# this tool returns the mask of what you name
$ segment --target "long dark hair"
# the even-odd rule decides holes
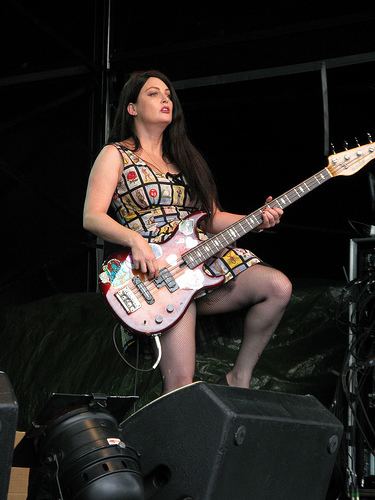
[[[170,90],[170,96],[173,103],[173,110],[172,121],[164,131],[162,144],[163,156],[176,165],[180,169],[187,181],[192,199],[197,206],[207,212],[209,216],[213,215],[214,204],[218,205],[217,190],[212,174],[207,163],[197,149],[190,141],[187,135],[183,111],[177,95],[169,79],[163,74],[156,70],[136,71],[132,73],[122,89],[113,125],[108,138],[108,143],[120,141],[131,138],[135,146],[134,151],[139,149],[141,145],[134,126],[134,117],[127,112],[128,103],[135,103],[142,88],[147,80],[151,77],[160,78]]]

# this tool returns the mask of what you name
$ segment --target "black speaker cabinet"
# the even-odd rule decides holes
[[[297,395],[265,391],[250,390],[197,382],[158,398],[129,417],[121,425],[121,434],[124,440],[140,451],[140,462],[145,482],[146,498],[154,500],[325,500],[343,430],[342,423],[311,395]]]
[[[14,445],[17,424],[18,412],[18,405],[10,382],[8,377],[5,373],[0,371],[0,500],[5,500],[7,497]]]

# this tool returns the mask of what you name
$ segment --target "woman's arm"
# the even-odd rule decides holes
[[[107,241],[127,247],[130,247],[135,268],[139,269],[143,272],[148,272],[150,276],[157,275],[157,269],[155,263],[155,257],[150,247],[145,239],[138,233],[130,229],[123,226],[107,214],[108,210],[122,171],[122,160],[117,150],[112,146],[105,146],[99,154],[95,161],[89,176],[83,213],[83,227],[87,230]]]
[[[211,222],[208,231],[215,234],[225,229],[232,224],[246,216],[232,213],[221,211],[216,207]],[[280,222],[280,219],[283,214],[283,210],[277,207],[276,208],[266,207],[263,212],[263,220],[261,224],[257,227],[255,231],[257,232],[260,230],[266,229],[272,227]],[[266,198],[266,203],[272,202],[272,197],[270,196]]]

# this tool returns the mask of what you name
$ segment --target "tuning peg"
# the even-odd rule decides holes
[[[357,137],[354,138],[357,146],[360,146],[360,144]]]
[[[335,147],[335,145],[331,142],[330,144],[331,150],[333,154],[336,154]]]
[[[370,133],[367,132],[366,134],[369,142],[372,143],[373,141]]]
[[[348,142],[345,140],[343,144],[344,144],[344,149],[347,150],[348,150],[348,146],[349,146]]]

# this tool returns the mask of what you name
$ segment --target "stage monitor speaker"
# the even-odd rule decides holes
[[[17,425],[18,411],[18,405],[10,382],[8,377],[4,372],[0,371],[0,500],[4,500],[7,498],[12,461],[13,452]]]
[[[243,389],[197,382],[158,398],[129,417],[121,423],[121,434],[124,440],[140,451],[140,463],[145,482],[146,499],[163,500],[325,500],[343,431],[343,424],[313,396]]]

